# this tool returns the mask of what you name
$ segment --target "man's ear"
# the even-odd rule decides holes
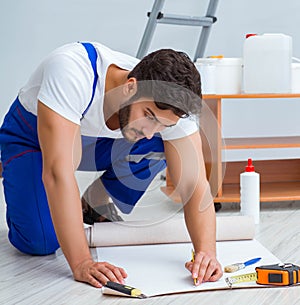
[[[125,96],[130,98],[131,97],[136,94],[137,90],[137,82],[136,78],[132,77],[128,79],[123,87],[123,93]]]

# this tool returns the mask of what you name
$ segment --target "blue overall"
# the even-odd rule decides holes
[[[17,98],[11,106],[0,129],[1,158],[3,169],[3,182],[5,199],[7,206],[6,218],[9,231],[8,236],[11,243],[22,252],[35,255],[45,255],[55,252],[59,246],[51,219],[46,195],[42,179],[42,156],[37,133],[37,117],[31,113],[25,110]],[[129,213],[143,194],[157,173],[164,169],[166,165],[163,155],[163,142],[159,136],[155,136],[151,140],[143,139],[134,144],[130,143],[124,139],[82,137],[82,159],[78,170],[97,171],[104,171],[101,180],[114,202],[122,212]],[[90,43],[82,43],[86,50],[94,71],[93,93],[89,105],[82,115],[82,119],[93,101],[98,76],[96,68],[97,52]]]

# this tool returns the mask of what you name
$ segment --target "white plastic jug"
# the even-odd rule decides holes
[[[291,92],[291,74],[292,52],[292,37],[282,34],[264,34],[262,35],[252,35],[245,39],[243,53],[243,62],[244,66],[243,71],[243,91],[246,93],[287,93]]]

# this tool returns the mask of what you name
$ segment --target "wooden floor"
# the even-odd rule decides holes
[[[54,255],[39,257],[30,256],[21,254],[10,245],[7,238],[7,227],[5,221],[5,206],[1,184],[0,191],[0,304],[22,304],[31,305],[40,304],[44,305],[49,304],[111,304],[115,305],[120,304],[174,304],[229,305],[240,304],[293,305],[300,304],[300,286],[276,288],[241,289],[182,294],[152,298],[143,300],[138,300],[119,297],[103,296],[100,290],[85,284],[74,281],[65,259],[60,250]],[[300,201],[294,202],[272,203],[262,203],[261,222],[256,229],[256,238],[280,259],[284,262],[290,262],[300,265]],[[238,213],[238,205],[225,203],[218,215],[233,215]],[[151,191],[146,200],[156,200],[162,196],[158,187]],[[163,206],[173,211],[178,208],[165,197],[161,197]],[[147,208],[137,209],[136,215],[141,214],[146,211],[148,216],[151,205],[146,203]]]

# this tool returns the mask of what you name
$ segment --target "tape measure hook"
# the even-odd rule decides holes
[[[227,277],[225,280],[229,288],[232,288],[232,284],[233,286],[234,280],[231,278]]]

